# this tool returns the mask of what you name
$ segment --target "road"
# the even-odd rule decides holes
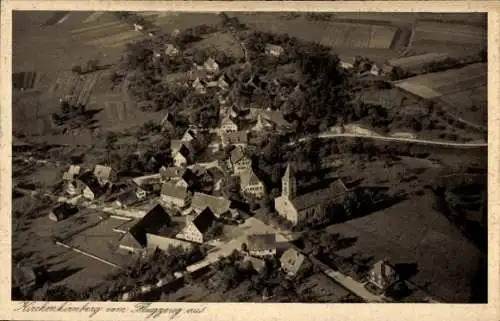
[[[299,142],[308,140],[315,137],[322,138],[335,138],[342,137],[363,138],[377,140],[390,141],[403,142],[423,144],[444,146],[453,147],[487,147],[489,143],[460,143],[441,141],[428,140],[418,139],[404,138],[381,136],[372,136],[356,134],[346,133],[341,134],[324,132],[317,135],[300,138]],[[294,144],[295,142],[289,143]]]
[[[295,235],[289,232],[280,231],[270,226],[255,218],[250,217],[242,224],[235,228],[235,229],[231,234],[239,235],[237,237],[233,238],[229,241],[216,246],[214,250],[210,251],[204,259],[187,267],[187,271],[193,272],[212,264],[220,259],[220,257],[227,257],[235,250],[240,250],[242,244],[247,242],[247,235],[258,234],[275,234],[277,243],[284,243],[292,241]]]

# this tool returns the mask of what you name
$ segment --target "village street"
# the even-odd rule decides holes
[[[257,234],[275,234],[277,244],[285,244],[293,240],[295,235],[289,232],[285,232],[277,230],[271,226],[255,218],[250,217],[242,224],[236,227],[231,231],[229,236],[234,234],[235,238],[228,237],[229,241],[227,242],[219,242],[207,255],[203,260],[191,265],[187,267],[187,271],[192,272],[196,271],[217,261],[222,257],[228,256],[235,250],[240,250],[243,243],[247,243],[247,236]]]

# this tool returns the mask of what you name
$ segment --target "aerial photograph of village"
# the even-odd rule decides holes
[[[483,13],[223,12],[14,11],[12,20],[12,300],[63,301],[392,303],[487,303],[487,277],[487,15]]]

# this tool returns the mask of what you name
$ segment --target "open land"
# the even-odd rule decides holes
[[[154,291],[152,300],[199,302],[243,301],[248,302],[397,302],[485,302],[485,207],[487,160],[487,64],[484,55],[486,36],[485,15],[410,13],[340,13],[330,14],[262,13],[204,13],[18,12],[13,17],[13,133],[16,141],[13,154],[13,263],[47,268],[49,276],[48,288],[68,288],[81,300],[92,294],[101,300],[139,300]],[[345,198],[333,207],[325,205],[324,216],[294,224],[276,201],[278,197],[296,198],[296,192],[282,188],[295,183],[302,192],[340,180]],[[232,218],[218,216],[201,243],[185,232],[200,212],[193,204],[196,192],[230,201]],[[62,178],[70,164],[79,164],[88,175],[98,178],[92,171],[98,164],[114,170],[118,175],[103,186],[103,195],[88,196],[83,189],[74,200]],[[413,291],[398,299],[387,286],[381,292],[369,288],[376,283],[363,268],[370,270],[381,260],[398,271],[397,284],[409,286]],[[294,249],[315,267],[307,272],[285,275],[285,263],[280,261],[284,249]],[[136,238],[128,229],[116,230],[122,224],[146,231],[161,240],[160,254],[146,245],[126,245],[123,237]],[[246,249],[250,237],[261,234],[274,235],[276,253],[264,258]],[[423,68],[415,75],[411,74],[414,63],[397,65],[402,70],[388,69],[388,60],[424,54],[437,71]],[[75,201],[78,213],[55,222],[48,218],[57,203]],[[174,223],[165,230],[143,219],[158,204]],[[297,239],[306,242],[309,232],[330,234],[336,240],[322,238],[310,250],[294,245]],[[240,267],[241,256],[265,261],[265,272]],[[169,202],[169,193],[187,186],[184,206]],[[162,179],[146,187],[131,182],[131,178],[148,174]],[[119,198],[125,191],[145,198],[128,206]],[[249,163],[234,163],[233,149],[241,149]],[[217,164],[221,178],[205,169],[206,163]],[[284,180],[289,167],[299,169],[291,182]],[[189,243],[189,251],[164,245]],[[400,266],[416,268],[409,276],[398,270]],[[36,290],[39,296],[50,299],[45,287]],[[453,64],[443,64],[444,56],[456,59]],[[354,264],[356,255],[370,260]],[[174,147],[174,140],[185,148],[182,153]],[[178,174],[165,179],[167,168]],[[355,268],[354,275],[343,267],[343,263]],[[82,172],[70,181],[82,183]],[[206,209],[211,212],[219,209],[211,203]],[[178,52],[169,54],[167,43]],[[189,169],[194,177],[180,175]],[[323,258],[342,257],[341,262]]]

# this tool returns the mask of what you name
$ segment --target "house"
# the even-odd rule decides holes
[[[289,276],[296,276],[300,270],[305,268],[310,265],[305,256],[293,248],[290,248],[284,252],[281,257],[280,260],[282,270]]]
[[[265,47],[265,53],[273,56],[278,57],[284,53],[284,48],[278,45],[270,44],[266,44]]]
[[[353,69],[356,62],[356,58],[354,57],[348,56],[350,57],[340,57],[340,61],[339,64],[342,69]]]
[[[211,73],[217,73],[219,70],[219,66],[217,62],[212,58],[210,56],[205,62],[203,66],[203,69]]]
[[[186,168],[182,173],[182,174],[175,182],[176,186],[184,187],[184,188],[188,189],[192,187],[196,184],[198,180],[198,176],[192,169],[188,168]]]
[[[377,76],[381,76],[384,75],[384,72],[382,68],[378,67],[378,65],[374,63],[373,63],[370,69],[370,73],[373,75]]]
[[[197,213],[201,213],[207,206],[217,218],[223,214],[229,211],[231,203],[231,201],[225,198],[198,192],[195,192],[192,199],[191,204],[191,208],[193,208]]]
[[[180,148],[175,154],[173,158],[174,164],[175,166],[179,167],[183,167],[188,165],[192,162],[193,158],[193,154],[191,150],[184,144],[182,144]]]
[[[212,226],[216,220],[215,216],[208,206],[191,221],[187,222],[186,226],[177,236],[178,238],[201,244],[207,241],[209,236],[208,232],[209,232]]]
[[[117,197],[115,204],[120,207],[125,208],[126,208],[137,203],[146,197],[146,191],[142,190],[144,189],[133,189],[120,193]]]
[[[229,117],[225,117],[221,122],[221,123],[220,127],[223,132],[228,133],[233,132],[237,132],[238,130],[238,126],[236,122],[234,121]]]
[[[70,165],[68,171],[63,174],[63,180],[67,181],[71,181],[76,178],[75,177],[79,175],[81,170],[80,166],[76,165]]]
[[[196,78],[193,82],[192,86],[195,90],[197,93],[202,94],[206,94],[207,92],[207,90],[205,86],[200,79],[201,78]]]
[[[49,218],[53,221],[60,221],[65,219],[77,213],[78,212],[78,208],[69,204],[65,203],[60,203],[60,204],[53,208],[51,212],[49,214]]]
[[[261,112],[261,117],[265,120],[271,123],[272,123],[275,128],[283,130],[287,130],[291,128],[292,124],[285,119],[282,112],[278,110],[272,110],[268,109]]]
[[[264,260],[257,258],[249,256],[245,256],[243,259],[243,264],[245,264],[250,267],[255,271],[258,273],[262,273],[265,269],[266,267],[266,263]]]
[[[179,54],[179,49],[177,48],[172,44],[167,44],[165,50],[165,54],[170,57],[171,57],[175,56]]]
[[[167,182],[163,184],[161,191],[160,199],[165,205],[173,207],[184,208],[186,205],[189,195],[187,190],[185,187],[177,186],[171,182]]]
[[[105,185],[105,184],[114,182],[117,178],[117,174],[115,170],[108,166],[98,165],[96,165],[93,173],[96,178],[101,186]]]
[[[251,159],[245,155],[245,153],[242,148],[238,147],[236,147],[231,151],[230,158],[231,164],[233,168],[234,173],[237,174],[249,170],[251,167]]]
[[[144,26],[140,24],[136,23],[134,23],[134,30],[138,32],[142,31],[144,28]]]
[[[84,198],[89,200],[93,200],[98,197],[105,193],[105,187],[100,184],[97,179],[92,172],[86,172],[78,177],[76,181],[76,190],[82,192]]]
[[[173,247],[181,247],[185,250],[189,250],[193,248],[194,243],[170,237],[150,233],[146,233],[147,249],[148,253],[154,253],[155,250],[158,249],[162,251],[167,252]]]
[[[263,198],[265,191],[265,187],[263,182],[259,179],[251,167],[249,169],[240,173],[240,187],[242,192],[246,195],[250,195],[256,198]]]
[[[276,245],[276,238],[275,234],[256,234],[252,235],[247,235],[247,248],[249,255],[260,258],[272,257],[276,255],[277,246]]]
[[[143,217],[134,225],[129,229],[127,234],[125,234],[119,242],[119,248],[120,248],[129,252],[143,252],[147,245],[147,233],[155,234],[163,228],[171,225],[172,220],[170,216],[160,204],[155,206]]]
[[[219,167],[211,167],[207,169],[208,174],[210,177],[212,181],[212,189],[215,193],[215,191],[219,191],[222,189],[224,176],[225,176],[224,171]]]
[[[225,91],[229,89],[230,85],[229,84],[226,80],[226,77],[223,75],[222,75],[218,78],[217,82],[218,88]]]
[[[258,132],[271,129],[274,127],[272,123],[265,119],[259,114],[258,113],[257,120],[257,121],[251,130],[253,131],[257,131]]]
[[[289,164],[282,179],[282,195],[274,199],[275,208],[278,214],[294,224],[295,225],[305,222],[314,217],[319,218],[326,218],[326,209],[331,204],[342,204],[347,194],[347,189],[341,180],[337,180],[325,188],[316,190],[302,195],[297,195],[297,186],[295,174],[290,164]]]
[[[192,128],[188,128],[181,138],[181,143],[187,144],[190,143],[195,142],[197,137],[197,133],[196,129]]]
[[[175,129],[175,121],[174,116],[170,113],[166,113],[166,114],[160,123],[162,133],[163,132],[173,133]]]
[[[136,177],[135,176],[132,180],[138,187],[142,187],[147,188],[153,186],[158,185],[162,183],[162,178],[161,173],[157,174],[154,174]]]
[[[221,139],[222,137],[222,143],[223,147],[233,145],[243,147],[247,146],[248,142],[248,132],[244,131],[236,131],[238,132],[233,132],[223,133]]]
[[[186,168],[180,167],[162,167],[159,172],[161,177],[161,182],[176,181],[180,179],[183,175],[186,170]]]
[[[374,264],[368,275],[368,281],[379,288],[384,290],[391,286],[395,282],[398,280],[397,275],[393,267],[388,264],[385,260],[380,260]]]

